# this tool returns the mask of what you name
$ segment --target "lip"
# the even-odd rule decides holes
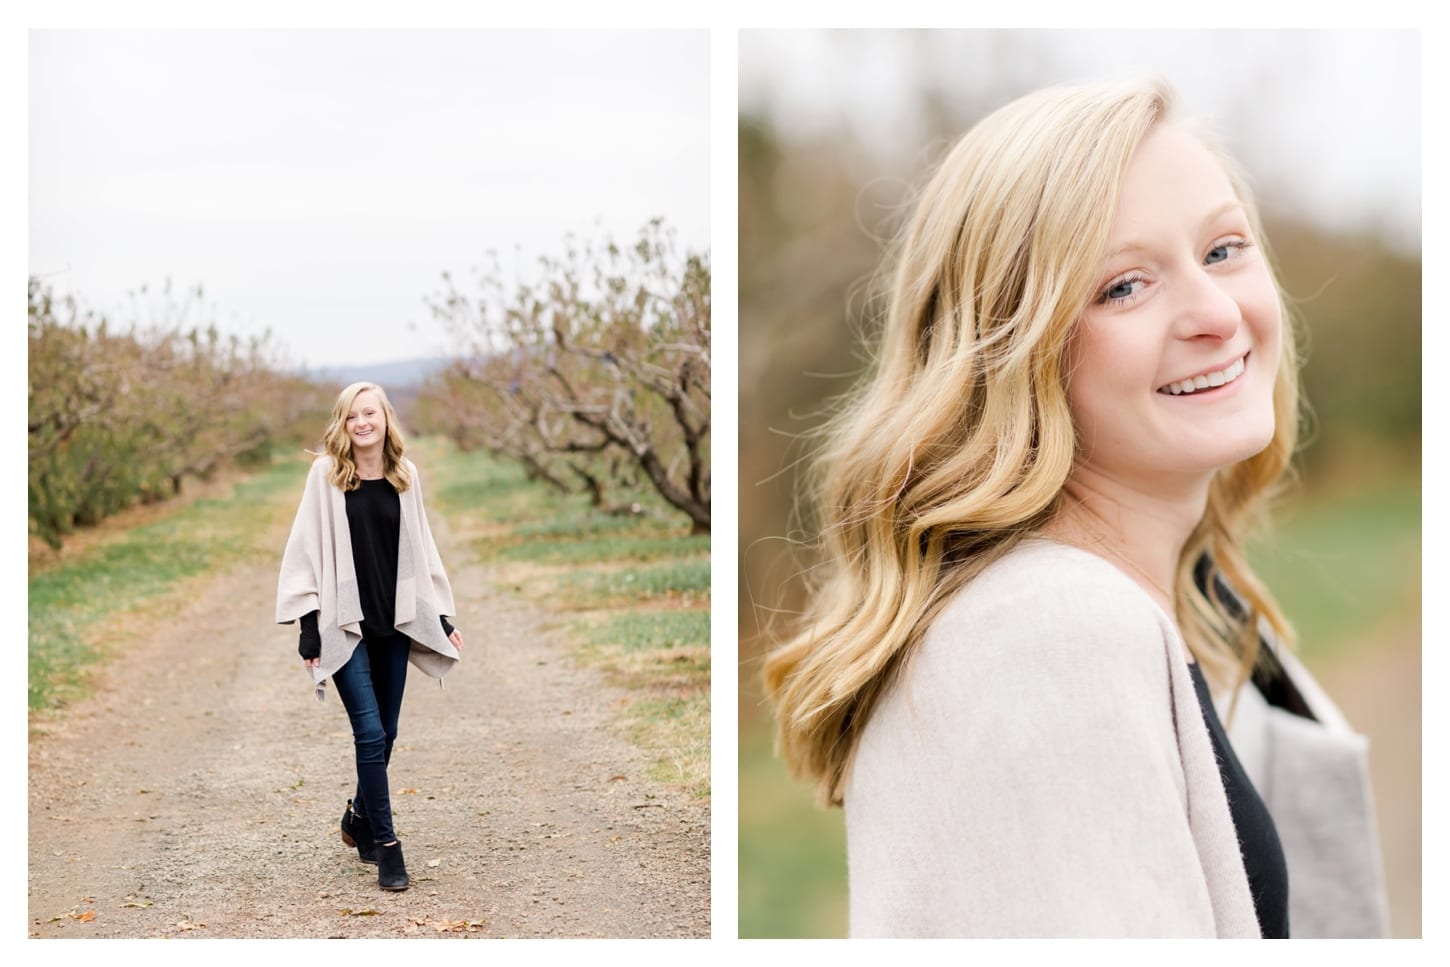
[[[1165,395],[1175,399],[1192,398],[1203,396],[1216,396],[1232,389],[1243,381],[1243,376],[1247,374],[1248,361],[1252,351],[1247,350],[1242,353],[1222,363],[1198,371],[1190,375],[1177,378],[1160,385],[1155,391],[1155,395]],[[1192,393],[1176,394],[1165,392],[1166,387],[1189,380],[1192,380],[1225,370],[1241,361],[1244,367],[1244,372],[1230,382],[1218,386],[1199,389]]]

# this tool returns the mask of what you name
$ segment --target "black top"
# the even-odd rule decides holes
[[[1197,664],[1190,663],[1190,671],[1212,742],[1242,854],[1261,934],[1265,938],[1286,940],[1289,936],[1288,894],[1288,872],[1283,851],[1272,816],[1247,776],[1235,754],[1215,710],[1209,690]]]
[[[359,488],[345,492],[346,508],[359,596],[363,614],[361,628],[364,639],[378,639],[394,635],[395,602],[400,531],[400,499],[393,485],[385,478],[372,480],[361,479]],[[317,611],[302,617],[299,653],[305,660],[320,656],[320,636],[317,630]],[[453,629],[446,617],[439,616],[445,635],[450,635]]]
[[[362,479],[358,488],[345,492],[346,509],[353,554],[353,561],[363,618],[361,624],[364,638],[376,639],[394,634],[394,620],[400,521],[400,499],[395,489],[386,478],[372,480]]]

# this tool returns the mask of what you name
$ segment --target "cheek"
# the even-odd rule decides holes
[[[1143,347],[1125,339],[1110,326],[1096,325],[1084,320],[1077,328],[1070,344],[1068,360],[1070,368],[1067,383],[1069,405],[1076,423],[1081,430],[1120,409],[1124,395],[1151,380],[1152,361],[1144,358]]]
[[[1244,280],[1244,284],[1235,295],[1243,318],[1256,344],[1272,358],[1277,358],[1281,342],[1282,310],[1278,292],[1267,270],[1262,268]]]
[[[1264,348],[1272,353],[1272,358],[1277,359],[1281,351],[1283,322],[1281,305],[1274,290],[1270,287],[1261,303],[1257,306],[1253,317],[1255,321],[1251,323],[1255,337]]]

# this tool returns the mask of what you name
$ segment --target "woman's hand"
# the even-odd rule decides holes
[[[320,656],[319,658],[303,659],[304,667],[313,668],[320,666]]]
[[[456,627],[449,636],[448,640],[458,649],[462,651],[463,645],[463,640],[460,632]]]

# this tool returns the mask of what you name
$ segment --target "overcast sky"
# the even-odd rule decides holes
[[[1023,92],[1053,83],[1097,81],[1159,73],[1174,83],[1191,112],[1208,115],[1257,180],[1265,206],[1288,207],[1337,227],[1375,226],[1401,247],[1418,252],[1421,226],[1421,90],[1420,36],[1414,31],[1330,30],[1110,30],[743,31],[739,39],[741,111],[768,111],[787,135],[807,136],[836,125],[848,124],[885,166],[920,158],[923,147],[922,90],[934,86],[952,108],[995,107]]]
[[[511,269],[517,246],[525,264],[560,250],[566,234],[631,239],[648,219],[662,216],[691,250],[709,246],[709,41],[707,31],[571,32],[496,31],[39,31],[29,34],[29,273],[125,323],[134,314],[127,293],[146,285],[202,286],[220,329],[244,335],[271,328],[293,361],[311,366],[381,362],[446,352],[448,339],[425,305],[446,269],[461,279],[493,248]]]

